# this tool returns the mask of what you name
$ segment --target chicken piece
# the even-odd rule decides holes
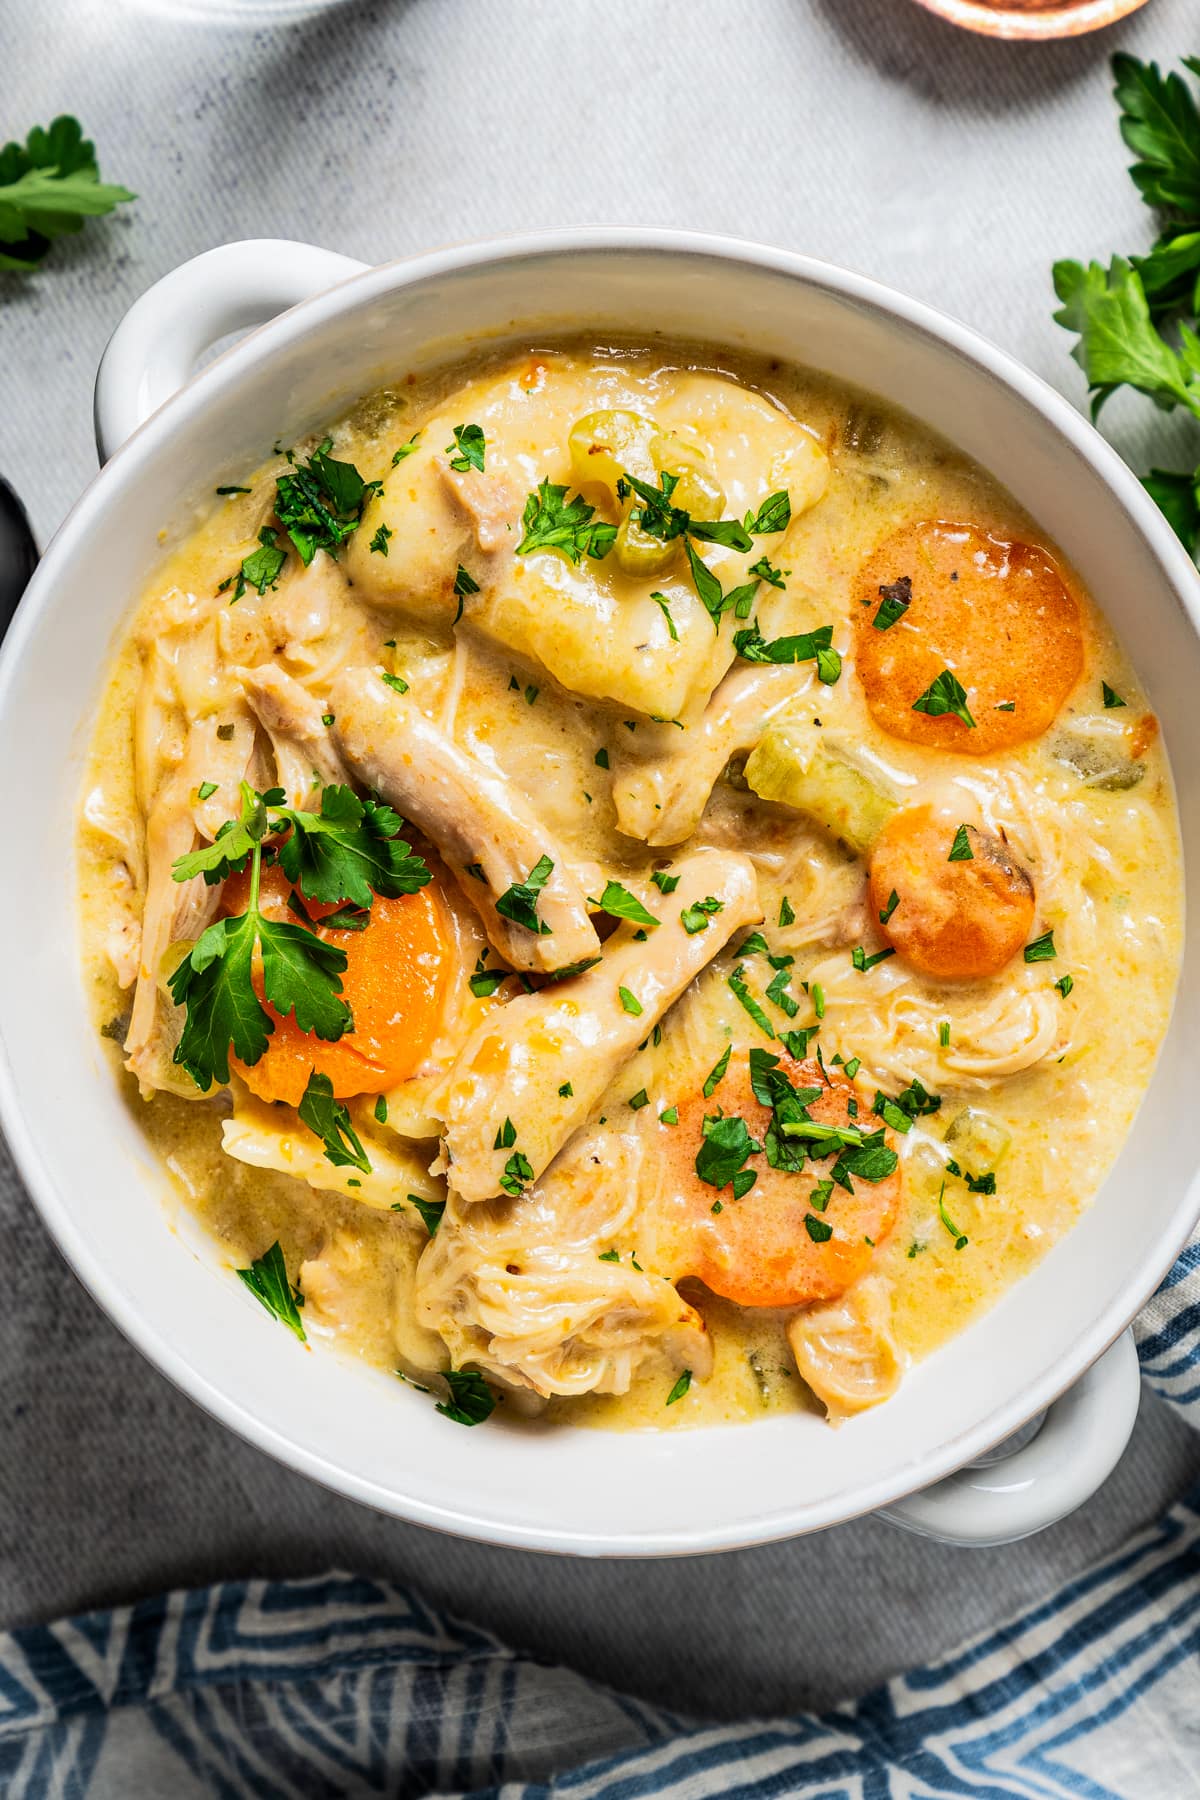
[[[612,793],[619,830],[650,845],[661,846],[684,842],[695,831],[713,788],[731,756],[756,744],[766,721],[810,687],[814,678],[810,668],[793,665],[767,666],[744,665],[731,671],[716,689],[698,722],[681,730],[669,724],[643,728],[625,744],[611,751]]]
[[[686,1366],[701,1380],[711,1371],[712,1349],[702,1319],[659,1274],[634,1266],[638,1182],[644,1146],[637,1135],[597,1131],[580,1134],[541,1180],[518,1198],[467,1206],[452,1196],[440,1227],[418,1264],[416,1296],[419,1321],[443,1337],[455,1367],[468,1362],[545,1396],[627,1392],[637,1368],[656,1352],[674,1369]],[[602,1251],[616,1251],[616,1259],[601,1260]]]
[[[493,946],[515,968],[548,972],[590,960],[599,955],[599,940],[588,915],[585,891],[568,865],[564,852],[542,827],[523,798],[501,776],[452,742],[408,699],[389,689],[369,668],[349,669],[333,686],[330,704],[335,715],[334,736],[341,752],[358,776],[417,824],[433,842],[480,916]],[[495,903],[512,887],[525,882],[542,857],[548,857],[553,869],[537,896],[536,911],[541,933],[498,914]]]
[[[761,918],[754,867],[745,856],[708,849],[678,864],[679,886],[661,908],[661,924],[639,943],[628,924],[615,931],[599,964],[586,973],[534,994],[517,997],[476,1030],[456,1061],[437,1105],[444,1123],[443,1143],[450,1185],[468,1200],[479,1201],[501,1193],[509,1162],[535,1180],[587,1118],[614,1076],[697,974],[740,928]],[[706,926],[689,934],[680,915],[707,902]],[[498,1129],[507,1120],[513,1133]]]
[[[839,1424],[846,1418],[890,1398],[902,1380],[904,1361],[891,1329],[890,1289],[881,1276],[866,1276],[835,1300],[804,1307],[788,1324],[787,1336],[801,1376],[826,1408],[830,1424]]]
[[[317,799],[321,787],[346,783],[348,778],[327,728],[322,705],[303,685],[270,662],[253,669],[234,667],[229,673],[241,683],[245,697],[271,741],[275,761],[277,785],[284,787],[289,804],[298,808]]]
[[[389,1133],[386,1142],[370,1128],[371,1111],[367,1104],[351,1105],[353,1123],[371,1166],[369,1173],[353,1165],[337,1166],[326,1157],[321,1139],[300,1122],[292,1108],[261,1101],[236,1081],[234,1114],[222,1122],[222,1145],[227,1154],[252,1167],[273,1170],[306,1182],[311,1188],[338,1193],[376,1209],[389,1210],[411,1193],[436,1204],[445,1198],[445,1185],[428,1174],[429,1150],[422,1151]],[[421,1230],[417,1211],[407,1207],[405,1217]]]

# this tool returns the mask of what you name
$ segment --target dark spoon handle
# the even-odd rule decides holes
[[[0,476],[0,639],[5,634],[38,561],[37,545],[24,508],[9,483]]]

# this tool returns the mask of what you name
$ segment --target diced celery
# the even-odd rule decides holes
[[[762,798],[786,805],[812,817],[858,854],[865,853],[896,808],[898,802],[831,745],[823,744],[812,722],[780,719],[769,725],[747,761],[744,773],[749,787]]]
[[[1011,1145],[1011,1133],[1006,1126],[986,1112],[967,1106],[957,1114],[947,1129],[945,1141],[955,1160],[972,1174],[977,1176],[994,1170]]]

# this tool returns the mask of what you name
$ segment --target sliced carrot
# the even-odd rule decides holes
[[[878,547],[859,572],[852,607],[856,664],[872,714],[882,729],[905,741],[977,756],[996,754],[1037,737],[1048,729],[1082,674],[1083,648],[1079,606],[1049,553],[1036,545],[997,538],[970,524],[924,520],[902,525]],[[973,728],[954,712],[930,713],[913,707],[947,669],[964,690]],[[885,630],[874,625],[885,587],[900,599],[910,594],[908,608]]]
[[[264,1002],[276,1026],[263,1057],[251,1067],[230,1056],[231,1065],[257,1097],[298,1105],[313,1070],[330,1076],[336,1098],[381,1092],[410,1076],[426,1055],[436,1035],[452,967],[450,940],[442,905],[432,884],[413,894],[394,898],[375,897],[368,926],[360,931],[324,927],[319,920],[337,909],[309,901],[303,903],[320,937],[344,950],[349,961],[341,978],[343,996],[353,1013],[354,1029],[333,1043],[302,1032],[291,1015],[282,1016]],[[263,869],[259,905],[268,917],[288,918],[289,883],[278,866]],[[224,909],[235,914],[246,906],[249,880],[244,874],[226,883]],[[253,978],[261,1000],[261,974]]]
[[[1032,879],[999,838],[965,825],[961,842],[971,856],[949,860],[959,834],[955,823],[926,805],[903,809],[892,816],[872,848],[869,867],[870,901],[887,941],[913,968],[936,979],[980,979],[995,975],[1023,948],[1034,922],[1035,897]]]
[[[902,1183],[898,1169],[879,1183],[853,1177],[853,1193],[836,1184],[821,1210],[815,1184],[829,1177],[835,1157],[807,1163],[799,1174],[771,1169],[764,1154],[752,1157],[748,1165],[758,1173],[756,1183],[741,1199],[734,1199],[728,1186],[719,1193],[695,1175],[694,1158],[703,1140],[703,1118],[719,1111],[743,1117],[751,1136],[761,1143],[772,1115],[753,1096],[746,1052],[735,1052],[726,1074],[710,1100],[697,1093],[678,1101],[678,1126],[669,1132],[672,1165],[662,1189],[663,1223],[681,1274],[694,1275],[713,1291],[745,1307],[784,1307],[838,1296],[864,1273],[895,1221]],[[782,1054],[780,1066],[796,1088],[822,1088],[808,1110],[821,1123],[877,1130],[882,1123],[860,1099],[856,1116],[849,1110],[855,1089],[838,1075],[831,1080],[812,1059],[800,1063]],[[822,1242],[815,1240],[806,1221],[814,1220],[819,1238],[827,1224],[833,1234]]]

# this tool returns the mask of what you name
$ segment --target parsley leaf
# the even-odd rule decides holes
[[[881,603],[873,620],[874,628],[881,631],[889,630],[908,610],[912,597],[912,582],[909,576],[901,576],[894,583],[881,585],[879,591]]]
[[[671,1389],[665,1402],[668,1406],[677,1402],[689,1391],[692,1380],[692,1370],[684,1369]]]
[[[1040,937],[1026,945],[1024,949],[1024,961],[1028,964],[1055,959],[1057,955],[1054,939],[1054,933],[1052,929]]]
[[[934,680],[926,691],[913,703],[912,710],[935,716],[953,714],[971,729],[977,726],[966,705],[966,692],[950,670],[945,668]]]
[[[446,1201],[430,1201],[410,1192],[406,1197],[408,1202],[419,1214],[430,1237],[436,1234],[444,1214]]]
[[[1163,513],[1187,550],[1194,555],[1200,542],[1200,467],[1190,473],[1178,473],[1154,469],[1141,478],[1142,484]]]
[[[394,451],[391,460],[391,467],[395,468],[402,461],[415,452],[418,447],[422,432],[418,430],[403,444]]]
[[[250,1268],[235,1271],[239,1278],[264,1307],[292,1331],[301,1342],[307,1341],[298,1308],[304,1303],[300,1288],[290,1283],[280,1243],[277,1239],[262,1257],[253,1259]]]
[[[735,649],[744,660],[759,664],[795,664],[810,660],[816,660],[819,680],[831,686],[839,679],[842,665],[840,653],[832,648],[832,626],[821,626],[811,632],[767,640],[763,637],[757,620],[748,628],[735,632],[733,640]]]
[[[495,1396],[480,1373],[473,1371],[448,1369],[441,1373],[449,1391],[448,1401],[436,1403],[436,1411],[454,1422],[471,1427],[486,1421],[495,1409],[497,1403]]]
[[[679,884],[681,877],[664,870],[657,870],[652,872],[650,879],[656,885],[665,896],[673,893]]]
[[[622,1008],[626,1013],[632,1016],[641,1016],[644,1011],[643,1005],[633,993],[625,986],[618,986],[618,994]]]
[[[1108,683],[1102,681],[1102,698],[1105,709],[1112,709],[1125,707],[1127,703]]]
[[[739,963],[727,978],[727,985],[750,1016],[768,1038],[774,1039],[776,1035],[770,1021],[760,1005],[751,993],[744,979],[744,966]]]
[[[1113,57],[1113,72],[1116,78],[1115,96],[1122,110],[1119,129],[1126,144],[1140,158],[1129,172],[1147,204],[1169,212],[1180,212],[1192,219],[1200,219],[1200,116],[1192,92],[1178,74],[1163,76],[1155,63],[1142,63],[1129,54],[1119,53]],[[1186,68],[1200,75],[1200,62],[1195,58],[1184,58]]]
[[[747,531],[754,535],[770,535],[786,530],[791,521],[790,495],[786,489],[773,492],[762,504],[755,515],[746,514],[745,524]]]
[[[966,824],[960,824],[955,835],[947,860],[951,862],[974,860],[974,855],[971,846],[968,828]]]
[[[298,1108],[298,1117],[324,1144],[324,1156],[335,1166],[352,1166],[370,1174],[372,1166],[354,1129],[345,1103],[334,1098],[332,1080],[328,1075],[312,1069]]]
[[[574,566],[586,557],[601,561],[611,550],[617,534],[616,526],[595,518],[595,509],[579,493],[567,503],[567,486],[551,483],[547,477],[527,498],[522,517],[524,535],[517,548],[517,555],[527,555],[540,550],[556,551]]]
[[[703,1125],[703,1140],[695,1158],[696,1175],[705,1183],[719,1189],[731,1183],[749,1157],[761,1153],[763,1146],[750,1136],[745,1120],[736,1115],[705,1117]]]
[[[473,469],[482,473],[485,468],[486,442],[484,432],[478,424],[470,423],[453,426],[453,442],[445,446],[445,453],[449,459],[451,469],[461,473]]]
[[[1140,276],[1125,258],[1114,257],[1108,270],[1094,261],[1086,269],[1078,262],[1060,261],[1053,266],[1055,291],[1063,305],[1054,316],[1057,323],[1079,335],[1073,354],[1084,371],[1093,394],[1092,411],[1094,419],[1110,394],[1121,385],[1133,386],[1166,410],[1182,404],[1200,417],[1200,345],[1186,326],[1181,328],[1181,351],[1175,351],[1155,329]]]
[[[589,902],[605,914],[618,919],[632,921],[640,925],[656,926],[661,922],[650,913],[638,898],[619,882],[610,879],[598,900]]]
[[[728,1044],[703,1083],[702,1092],[705,1099],[711,1098],[714,1091],[727,1072],[732,1052],[732,1044]]]
[[[892,889],[885,907],[878,914],[881,925],[887,923],[899,904],[899,896],[895,889]]]
[[[657,590],[650,594],[650,598],[659,608],[663,615],[667,625],[670,639],[675,642],[679,642],[679,635],[666,596]]]
[[[276,811],[276,820],[289,822],[292,829],[279,848],[278,859],[283,872],[308,898],[326,904],[348,901],[359,907],[369,908],[375,894],[390,898],[415,893],[432,880],[428,866],[398,835],[404,823],[388,805],[370,800],[362,801],[348,786],[332,785],[323,788],[319,813],[280,806]]]
[[[690,906],[681,910],[680,918],[686,932],[690,937],[708,928],[711,918],[723,910],[723,903],[714,896],[710,895],[697,901]]]
[[[9,141],[0,152],[0,270],[26,273],[35,270],[46,256],[54,239],[80,231],[86,218],[103,216],[137,197],[124,187],[101,183],[93,143],[84,139],[78,120],[62,114],[48,126],[31,128],[24,145]]]
[[[385,558],[389,555],[388,544],[395,533],[385,523],[381,523],[370,540],[369,549],[371,553],[382,554]]]
[[[542,855],[523,882],[513,884],[494,901],[497,913],[538,935],[551,935],[551,927],[537,916],[537,900],[555,867],[548,855]]]
[[[781,590],[786,588],[786,575],[791,574],[790,570],[784,571],[772,564],[766,555],[762,555],[748,570],[749,575]]]

